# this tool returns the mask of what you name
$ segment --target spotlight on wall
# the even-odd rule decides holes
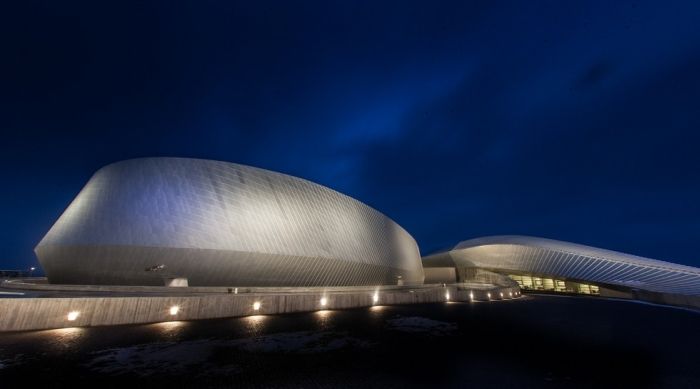
[[[503,298],[504,296],[502,292],[500,292],[500,297]]]
[[[253,308],[256,312],[257,311],[260,309],[261,305],[261,303],[257,301],[253,303]]]
[[[174,315],[173,316],[178,314],[180,307],[178,306],[171,306],[169,310],[170,315]]]
[[[450,294],[448,290],[445,294],[445,298],[448,302],[450,299]]]
[[[78,317],[80,314],[80,312],[78,311],[72,311],[67,314],[67,320],[70,321],[75,321]]]
[[[490,300],[491,297],[491,293],[489,292],[488,291],[487,296]]]
[[[326,297],[322,297],[320,300],[320,305],[324,307],[327,305],[327,299]]]
[[[513,297],[513,293],[511,292],[509,292],[509,296],[512,298]]]
[[[379,299],[379,293],[377,292],[375,292],[372,299],[374,304],[378,303]]]
[[[469,294],[470,300],[474,300],[474,296],[473,292],[470,292]]]

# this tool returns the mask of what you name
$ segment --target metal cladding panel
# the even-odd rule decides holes
[[[540,238],[521,236],[494,236],[463,241],[452,250],[425,257],[424,266],[443,266],[448,257],[456,266],[478,267],[502,271],[523,272],[620,286],[655,292],[689,295],[700,295],[700,269],[582,245]]]
[[[165,263],[169,273],[185,277],[202,258],[229,258],[215,262],[217,266],[198,273],[196,285],[253,285],[257,281],[265,284],[272,273],[287,271],[282,284],[292,286],[374,284],[395,283],[397,275],[407,282],[422,282],[423,274],[417,244],[403,228],[382,214],[358,201],[330,189],[299,178],[252,167],[224,162],[181,158],[145,158],[119,162],[99,169],[38,245],[36,251],[50,281],[69,280],[73,282],[128,283],[128,276],[123,274],[110,279],[108,269],[122,267],[124,262],[131,262],[134,280],[142,278],[146,267]],[[256,270],[231,273],[237,258],[247,258],[252,255],[266,260],[247,262]],[[86,261],[98,262],[105,268],[100,277],[75,276],[81,267],[95,267]],[[354,271],[362,275],[362,279],[347,273]],[[293,268],[295,259],[299,260],[300,269]],[[80,255],[65,257],[72,250]],[[214,266],[208,260],[200,266]],[[223,279],[219,273],[230,274]],[[172,249],[181,249],[178,255]],[[221,252],[212,256],[211,251]]]

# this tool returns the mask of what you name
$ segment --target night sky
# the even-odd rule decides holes
[[[22,1],[0,11],[0,184],[0,269],[23,268],[38,264],[32,250],[95,171],[107,163],[143,156],[197,157],[241,163],[302,177],[352,196],[392,217],[417,239],[423,255],[473,237],[496,234],[524,234],[576,242],[700,267],[700,149],[700,1],[459,1],[455,2],[303,1],[224,1],[102,2]]]

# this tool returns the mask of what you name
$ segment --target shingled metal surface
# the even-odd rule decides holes
[[[114,163],[98,170],[38,245],[35,251],[51,283],[153,285],[161,283],[163,277],[187,277],[191,286],[229,285],[290,286],[367,285],[396,283],[399,275],[406,282],[421,282],[423,277],[419,252],[415,241],[403,228],[379,212],[356,200],[330,189],[306,180],[257,168],[225,162],[180,158],[142,158]],[[145,268],[165,264],[162,274],[146,272]]]
[[[449,251],[424,257],[424,267],[452,265],[470,267],[477,267],[499,271],[511,271],[551,276],[626,287],[657,292],[690,295],[700,295],[700,269],[696,268],[582,245],[535,237],[519,236],[492,236],[463,241]]]

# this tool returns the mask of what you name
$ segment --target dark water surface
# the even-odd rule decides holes
[[[488,303],[451,303],[377,307],[353,310],[125,326],[69,329],[0,334],[0,387],[125,387],[352,387],[370,388],[497,387],[639,387],[700,388],[700,313],[685,310],[603,299],[541,296],[528,296],[517,300]]]

